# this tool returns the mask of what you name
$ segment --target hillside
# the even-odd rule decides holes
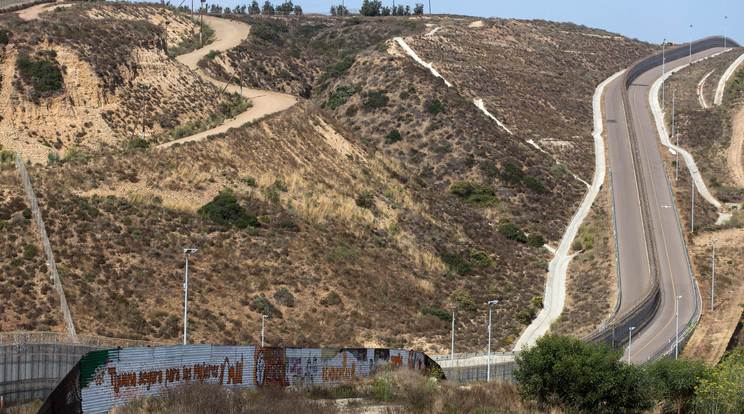
[[[480,27],[470,27],[472,19],[446,17],[385,19],[305,17],[285,21],[232,15],[253,25],[245,49],[212,54],[201,64],[213,77],[227,81],[244,53],[244,85],[295,94],[305,99],[286,111],[199,142],[159,150],[100,143],[113,136],[125,140],[136,135],[135,113],[122,117],[104,116],[108,101],[87,101],[91,111],[114,132],[60,144],[87,146],[49,165],[31,165],[30,169],[78,333],[178,342],[182,320],[183,248],[200,248],[190,259],[189,339],[197,342],[252,343],[259,341],[261,314],[268,314],[268,345],[413,347],[440,354],[449,347],[449,305],[457,305],[457,351],[482,351],[486,342],[486,301],[496,297],[493,349],[510,349],[542,292],[550,253],[541,246],[543,239],[554,246],[586,190],[571,172],[588,179],[591,173],[591,95],[597,83],[651,50],[647,45],[577,26],[557,26],[553,23],[488,20]],[[200,120],[223,103],[208,84],[203,95],[193,88],[203,80],[168,58],[156,40],[157,25],[127,17],[173,13],[170,9],[122,3],[82,4],[26,24],[5,16],[0,22],[12,36],[7,51],[31,48],[29,38],[42,29],[51,34],[45,46],[34,46],[34,53],[69,48],[68,56],[90,66],[90,90],[123,108],[137,104],[136,86],[142,71],[126,70],[139,55],[159,59],[150,76],[174,82],[167,96],[149,101],[148,115],[181,124],[167,114],[178,113],[190,96],[206,109],[199,113],[191,104],[185,116]],[[533,108],[503,103],[482,73],[459,74],[453,61],[460,59],[489,68],[488,52],[470,53],[492,43],[491,38],[525,37],[524,29],[543,40],[540,48],[510,47],[496,60],[510,62],[497,71],[517,83],[507,92],[526,101],[543,99],[546,106]],[[113,61],[104,67],[87,48],[104,47],[75,36],[63,41],[56,31],[72,27],[69,18],[92,33],[139,24],[140,55],[110,53]],[[258,220],[245,228],[216,223],[197,211],[219,194],[232,198]],[[48,120],[56,132],[73,130],[58,118],[41,116],[46,104],[68,105],[74,82],[64,77],[64,89],[34,101],[28,92],[15,95],[38,114],[26,123],[37,126]],[[579,57],[551,62],[563,87],[550,83],[550,93],[530,87],[546,66],[521,65],[527,57],[561,55],[567,41],[582,47],[565,54]],[[402,36],[430,60],[449,62],[441,72],[457,86],[451,89],[400,51],[392,36]],[[508,134],[473,105],[476,96],[516,133]],[[13,139],[2,144],[32,159],[34,141]],[[575,141],[537,149],[525,140],[552,136]],[[9,236],[1,238],[6,260],[20,255]],[[16,67],[12,59],[6,59],[3,92]],[[19,210],[7,196],[0,208]],[[420,36],[438,26],[445,27],[425,40]],[[461,38],[469,47],[454,46],[451,35]],[[605,56],[593,52],[602,46],[614,52]],[[100,25],[93,19],[106,15],[108,24]]]

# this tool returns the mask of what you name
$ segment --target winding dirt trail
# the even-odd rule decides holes
[[[273,113],[287,109],[295,104],[297,100],[293,95],[243,87],[243,96],[252,101],[253,106],[249,109],[219,126],[209,130],[173,141],[159,145],[155,148],[169,147],[177,143],[202,140],[208,136],[218,134]],[[207,75],[197,67],[197,63],[201,58],[212,50],[226,50],[239,45],[250,33],[250,26],[244,23],[204,15],[205,22],[214,30],[216,39],[213,43],[190,53],[179,56],[175,59],[184,64],[204,78],[221,89],[225,87],[225,83],[217,80]],[[227,87],[227,92],[239,92],[240,88],[232,84]]]
[[[71,6],[71,3],[51,2],[53,3],[45,3],[37,5],[24,9],[20,10],[16,12],[21,19],[26,20],[34,20],[38,19],[41,12],[52,10],[57,7],[64,7]]]
[[[727,161],[732,172],[732,175],[735,181],[738,186],[744,187],[744,166],[742,158],[744,139],[744,107],[741,107],[735,115],[732,122],[732,136],[730,145],[727,151]]]

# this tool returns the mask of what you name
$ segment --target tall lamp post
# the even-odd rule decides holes
[[[691,50],[692,34],[692,30],[693,26],[691,23],[690,28],[690,34],[689,51],[689,64],[691,64]]]
[[[197,249],[192,248],[188,249],[184,249],[184,253],[186,257],[185,279],[184,288],[184,345],[188,344],[187,343],[187,316],[188,294],[188,271],[189,255],[199,250]]]
[[[724,50],[726,50],[727,40],[727,16],[725,16],[724,29]]]
[[[454,332],[455,312],[455,306],[452,306],[452,318],[451,339],[451,361],[454,368]]]
[[[491,317],[492,305],[498,304],[498,300],[492,300],[487,302],[489,306],[489,313],[488,336],[488,355],[487,364],[488,362],[487,371],[487,382],[490,382],[491,359]]]
[[[675,181],[679,180],[678,179],[678,175],[679,155],[679,126],[677,126],[676,137],[676,144],[677,150],[675,151],[676,153],[675,176]]]
[[[691,233],[694,232],[694,209],[695,189],[695,180],[694,176],[695,172],[693,171],[691,175]]]
[[[665,81],[664,77],[665,71],[665,53],[666,39],[664,38],[662,45],[662,110],[666,109],[665,108]]]
[[[628,364],[632,363],[631,362],[631,354],[632,336],[632,330],[636,329],[634,328],[636,327],[629,327],[629,334],[628,353]]]
[[[261,340],[261,346],[263,349],[264,345],[264,339],[265,323],[265,319],[269,316],[267,315],[262,315],[262,321]]]
[[[678,310],[679,306],[679,301],[682,297],[681,294],[680,296],[676,296],[676,310],[675,314],[676,318],[676,331],[675,352],[675,359],[678,359],[679,336],[679,314]]]
[[[712,240],[713,245],[712,260],[712,275],[711,296],[711,311],[713,311],[714,307],[714,294],[715,272],[715,244],[718,240],[717,238]]]

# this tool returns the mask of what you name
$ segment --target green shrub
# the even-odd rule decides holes
[[[530,176],[529,176],[524,179],[524,183],[526,187],[535,192],[539,194],[540,194],[544,193],[546,189],[545,188],[542,182],[538,179],[534,177]]]
[[[441,101],[437,99],[429,99],[431,100],[426,100],[423,104],[425,111],[434,116],[438,114],[443,111],[443,109]]]
[[[420,313],[424,315],[430,315],[435,317],[445,322],[450,323],[452,320],[452,315],[448,312],[444,310],[432,307],[424,307],[420,309]]]
[[[534,319],[536,315],[536,311],[534,308],[530,307],[519,312],[515,317],[518,322],[524,325],[529,325]]]
[[[34,245],[25,245],[24,247],[23,256],[25,260],[30,260],[35,257],[38,252],[38,248]]]
[[[284,229],[294,229],[298,228],[298,225],[293,221],[290,219],[286,218],[281,220],[280,220],[277,226]]]
[[[63,78],[60,69],[53,61],[43,60],[32,61],[27,54],[20,52],[16,61],[16,68],[22,77],[26,78],[33,87],[37,93],[51,92],[63,89]]]
[[[468,311],[473,312],[477,310],[475,303],[467,292],[460,290],[455,290],[450,296],[451,301],[458,305],[462,309]]]
[[[278,43],[280,40],[280,32],[288,31],[285,26],[270,20],[254,20],[251,24],[250,34],[268,42],[274,42]]]
[[[527,238],[527,243],[534,247],[540,247],[544,245],[545,244],[545,240],[543,236],[539,233],[534,233],[533,231]]]
[[[22,212],[23,217],[26,219],[31,219],[32,215],[32,212],[30,208],[25,208]]]
[[[253,296],[249,306],[250,309],[263,315],[270,317],[282,318],[282,314],[271,302],[264,294]]]
[[[227,226],[234,226],[245,230],[248,226],[257,227],[261,227],[256,216],[248,213],[238,202],[231,189],[225,188],[211,201],[200,208],[197,212],[201,217],[211,220],[219,224]]]
[[[48,158],[47,165],[48,166],[54,165],[56,163],[60,160],[60,156],[58,152],[54,151],[50,151],[52,152],[49,152],[47,158]]]
[[[389,101],[389,97],[382,91],[373,91],[366,94],[366,98],[362,105],[365,110],[370,111],[385,107]]]
[[[0,30],[0,44],[5,45],[7,45],[9,42],[9,38],[7,32],[4,30]]]
[[[247,177],[244,180],[248,186],[253,187],[254,187],[257,185],[256,180],[254,177],[249,177],[251,176]]]
[[[216,50],[209,50],[211,51],[206,54],[206,58],[212,60],[219,55],[220,55],[221,52]]]
[[[392,129],[385,137],[385,143],[388,144],[392,144],[401,140],[402,138],[401,133],[396,129]]]
[[[501,234],[509,239],[517,241],[523,243],[527,243],[527,237],[523,231],[518,226],[507,219],[502,219],[499,226],[498,230],[500,234]]]
[[[494,188],[488,185],[471,182],[459,182],[451,185],[449,192],[455,196],[470,204],[480,206],[496,206],[501,202],[496,195]]]
[[[486,267],[496,267],[496,263],[486,252],[475,250],[470,251],[470,259],[481,266]]]
[[[294,307],[295,299],[293,295],[287,287],[281,287],[275,292],[273,296],[277,304],[288,307]]]
[[[539,309],[543,308],[544,307],[543,302],[543,298],[539,296],[535,297],[533,297],[530,301],[531,305],[536,308]]]
[[[530,261],[530,265],[534,267],[542,270],[547,272],[549,269],[549,263],[544,259],[540,259],[536,260]]]
[[[333,306],[337,305],[342,304],[342,301],[340,295],[334,291],[330,291],[320,302],[321,304],[325,306]]]
[[[445,251],[440,254],[442,261],[452,270],[456,272],[461,276],[471,272],[472,271],[472,267],[469,262],[468,262],[459,255],[455,253],[447,252]]]
[[[129,148],[137,148],[144,149],[148,148],[150,144],[147,140],[137,137],[139,138],[134,138],[128,141],[127,146]]]
[[[338,78],[343,74],[354,64],[355,60],[354,56],[349,55],[337,62],[328,65],[325,70],[323,74],[318,78],[318,83],[321,84],[327,80],[333,78]],[[254,30],[252,26],[251,31]]]
[[[375,206],[374,199],[374,195],[370,191],[366,190],[356,196],[355,201],[356,205],[363,208],[371,209]]]
[[[345,104],[351,96],[353,96],[356,92],[356,86],[352,84],[343,84],[338,86],[337,86],[335,90],[329,93],[329,98],[328,105],[331,109],[335,109],[340,106]]]
[[[576,239],[572,244],[572,246],[571,246],[573,250],[578,251],[582,250],[582,243],[580,239]]]
[[[525,174],[523,170],[515,165],[510,163],[508,163],[503,166],[501,176],[501,180],[507,183],[512,184],[517,184],[521,182],[524,178]]]

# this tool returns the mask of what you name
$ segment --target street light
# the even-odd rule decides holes
[[[631,362],[631,358],[632,332],[635,328],[636,327],[629,327],[629,335],[628,354],[628,364],[632,363]]]
[[[675,359],[678,359],[679,333],[679,314],[678,310],[679,306],[679,301],[682,297],[681,295],[676,297],[676,313],[675,311],[676,317],[676,332],[675,353]]]
[[[189,255],[199,250],[197,249],[192,248],[188,249],[184,249],[184,253],[186,257],[185,281],[184,286],[184,295],[185,293],[184,300],[184,345],[188,344],[187,343],[187,315],[188,293],[188,271]]]
[[[676,148],[677,146],[676,154],[675,175],[675,181],[679,180],[678,179],[678,175],[679,155],[679,126],[677,126],[676,135]]]
[[[666,109],[665,108],[665,81],[664,77],[665,71],[665,51],[666,39],[664,38],[662,45],[662,110]]]
[[[724,29],[724,50],[726,50],[727,31],[727,16],[725,16]]]
[[[490,382],[490,378],[491,360],[490,355],[491,357],[491,315],[492,305],[498,304],[498,300],[493,300],[486,302],[489,306],[489,313],[488,336],[488,357],[487,378],[487,382]]]
[[[689,51],[689,64],[691,64],[691,52],[692,34],[692,29],[693,25],[691,23],[690,28],[690,34]]]
[[[694,232],[694,209],[695,189],[695,181],[694,176],[695,172],[694,170],[691,174],[691,233]]]
[[[714,293],[715,271],[715,244],[718,240],[717,238],[712,240],[713,244],[712,263],[712,276],[711,297],[711,310],[712,312],[714,308],[713,304],[714,298]]]
[[[452,306],[452,318],[451,339],[451,361],[454,368],[454,332],[455,312],[455,306]]]
[[[145,97],[145,93],[150,87],[143,84],[139,84],[142,94],[141,112],[142,116],[142,138],[144,141],[145,137],[145,113],[144,109]]]
[[[269,316],[267,315],[262,315],[262,321],[261,340],[261,346],[263,349],[264,345],[264,337],[265,323],[265,319]]]

